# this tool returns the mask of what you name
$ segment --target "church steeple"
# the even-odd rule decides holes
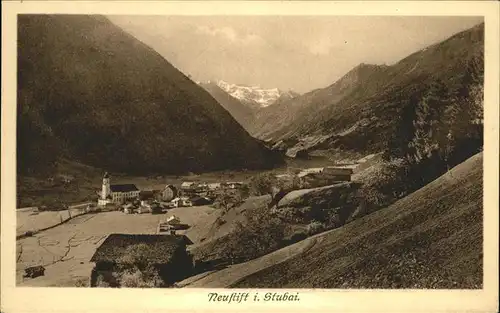
[[[110,194],[110,177],[108,173],[106,171],[103,177],[102,187],[101,198],[102,200],[107,199],[107,198]]]

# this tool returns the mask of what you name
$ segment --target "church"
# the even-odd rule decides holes
[[[102,185],[102,189],[99,195],[98,202],[98,206],[104,206],[109,203],[113,203],[118,204],[123,203],[128,200],[138,199],[140,190],[133,184],[122,184],[110,185],[110,177],[108,173],[105,173],[103,179]]]

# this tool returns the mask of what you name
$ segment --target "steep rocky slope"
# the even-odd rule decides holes
[[[329,87],[315,90],[286,102],[266,108],[260,112],[256,122],[250,132],[259,138],[275,142],[288,141],[302,145],[299,150],[340,150],[366,154],[380,151],[385,147],[396,128],[402,114],[410,99],[420,100],[431,84],[440,80],[450,92],[454,92],[463,87],[463,77],[474,63],[481,75],[483,70],[484,36],[484,23],[457,34],[444,41],[417,52],[390,66],[361,64]],[[455,100],[449,97],[448,105]]]
[[[250,136],[208,93],[185,76],[153,50],[101,16],[57,15],[19,15],[18,20],[18,161],[20,173],[38,173],[62,156],[77,161],[109,170],[140,174],[154,172],[171,173],[178,172],[244,168],[268,168],[280,162],[279,158]]]
[[[232,96],[225,91],[220,88],[217,84],[210,82],[206,83],[202,83],[200,84],[206,91],[210,93],[212,97],[220,103],[223,108],[227,110],[238,123],[248,130],[254,121],[256,113],[258,109],[257,105],[244,103],[238,99]]]

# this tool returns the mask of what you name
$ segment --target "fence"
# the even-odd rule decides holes
[[[37,233],[53,228],[62,224],[76,217],[87,213],[86,205],[79,205],[72,208],[66,210],[58,211],[46,211],[38,213],[34,219],[40,218],[40,214],[48,214],[41,220],[46,220],[41,224],[36,222],[30,225],[30,229],[16,235],[16,240],[19,239],[32,236]]]

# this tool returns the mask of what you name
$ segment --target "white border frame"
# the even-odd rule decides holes
[[[1,203],[1,310],[6,313],[17,312],[60,312],[65,311],[80,312],[97,311],[108,312],[173,311],[212,311],[223,312],[246,311],[250,312],[261,311],[307,312],[318,311],[358,312],[379,311],[387,312],[472,311],[493,312],[498,310],[498,185],[499,83],[499,3],[492,1],[384,1],[294,2],[246,1],[197,1],[145,2],[38,1],[16,2],[2,2],[2,86]],[[16,111],[16,14],[33,13],[168,15],[387,15],[408,16],[413,15],[484,16],[485,26],[485,108],[484,191],[484,290],[457,291],[435,290],[318,290],[300,289],[300,302],[281,303],[273,302],[248,302],[244,304],[234,304],[208,302],[208,289],[158,289],[148,290],[76,288],[31,288],[15,286],[15,240],[16,154],[15,135]],[[224,290],[242,292],[247,290]],[[257,290],[261,295],[265,290]]]

